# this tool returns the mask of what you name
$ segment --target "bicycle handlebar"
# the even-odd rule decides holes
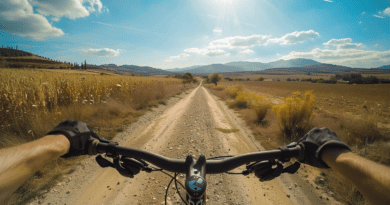
[[[256,152],[244,154],[221,160],[206,160],[206,174],[215,174],[222,173],[226,172],[243,165],[247,164],[251,162],[267,160],[273,160],[278,159],[279,161],[283,161],[287,155],[288,158],[295,158],[299,160],[303,158],[303,149],[298,145],[294,147],[286,147],[282,149],[267,151]],[[170,158],[157,154],[138,149],[115,145],[113,146],[107,143],[102,143],[96,140],[92,143],[90,153],[94,154],[103,153],[115,152],[116,154],[132,158],[141,159],[151,163],[165,170],[173,172],[182,173],[186,173],[190,162],[188,160],[180,159],[176,159]]]

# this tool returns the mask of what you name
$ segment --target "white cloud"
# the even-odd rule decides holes
[[[247,54],[253,54],[254,52],[254,51],[250,49],[246,49],[241,51],[238,53]]]
[[[384,19],[385,17],[374,14],[372,15],[375,17]]]
[[[323,45],[330,46],[334,46],[338,48],[339,49],[349,49],[362,48],[364,47],[362,43],[352,43],[352,39],[350,38],[345,38],[341,39],[332,39],[325,43],[323,43]]]
[[[103,48],[101,49],[88,49],[82,52],[82,54],[92,56],[110,57],[114,57],[119,55],[121,50],[117,49],[118,50],[115,50],[107,48]]]
[[[361,15],[365,15],[365,11],[364,10],[361,14]]]
[[[334,39],[322,44],[336,46],[336,49],[324,49],[316,48],[308,52],[299,52],[293,51],[286,55],[280,58],[287,60],[289,59],[300,58],[306,58],[316,60],[320,62],[327,63],[335,64],[354,67],[367,68],[376,67],[380,66],[384,64],[390,64],[390,51],[369,51],[358,49],[363,47],[363,44],[359,43],[351,43],[353,39],[347,38],[343,39]]]
[[[63,15],[68,18],[73,19],[89,16],[90,12],[100,12],[105,10],[100,0],[63,0],[59,1],[39,0],[0,0],[0,21],[1,29],[9,33],[24,37],[28,36],[36,40],[41,40],[50,37],[56,37],[64,35],[64,32],[60,29],[54,27],[49,23],[48,18],[57,23]],[[34,8],[35,10],[38,13],[34,13]]]
[[[191,48],[187,48],[189,49],[185,49],[184,52],[196,54],[201,54],[206,53],[208,49]]]
[[[351,43],[352,41],[352,39],[350,38],[346,38],[342,39],[332,39],[325,43],[322,44],[324,45],[328,45],[337,46],[342,44]]]
[[[26,0],[10,0],[6,1],[2,0],[0,3],[0,23],[1,27],[0,29],[12,34],[18,35],[24,37],[30,37],[36,40],[42,40],[48,37],[56,37],[64,35],[64,32],[60,29],[53,27],[44,16],[34,13],[33,8],[30,3]]]
[[[390,7],[386,8],[383,12],[384,15],[390,16]]]
[[[168,62],[173,62],[171,61],[179,59],[188,57],[191,55],[184,53],[181,54],[176,56],[175,56],[168,57],[170,58],[164,61]]]
[[[191,53],[200,55],[213,57],[216,56],[226,55],[230,55],[231,54],[221,49],[211,49],[207,48],[203,49],[195,48],[188,48],[190,49],[185,49],[184,52],[189,53]]]
[[[362,43],[344,43],[346,44],[342,44],[338,46],[338,49],[351,49],[360,48],[364,47]]]
[[[217,36],[221,36],[222,32],[222,29],[218,28],[215,28],[213,31],[214,35]]]
[[[221,49],[216,49],[214,50],[209,50],[203,55],[206,55],[212,57],[218,56],[227,55],[227,56],[231,54]]]
[[[330,2],[334,2],[331,0],[325,0],[323,1]]]
[[[360,21],[359,24],[362,24],[362,21]]]
[[[75,0],[59,1],[37,0],[30,0],[31,5],[37,7],[36,11],[40,14],[47,16],[53,16],[59,19],[64,16],[68,18],[73,19],[89,16],[90,12],[94,12],[96,11],[101,12],[103,7],[102,3],[98,0]]]
[[[284,36],[280,38],[269,39],[271,40],[269,41],[275,43],[288,44],[294,44],[303,42],[307,40],[312,39],[319,37],[319,33],[312,30],[308,30],[310,31],[299,31],[301,32],[296,31],[292,33],[287,34]]]
[[[210,42],[208,48],[210,49],[223,48],[227,48],[231,49],[236,48],[242,48],[251,47],[257,45],[266,45],[270,37],[271,36],[266,35],[253,35],[251,36],[237,36],[220,39]]]

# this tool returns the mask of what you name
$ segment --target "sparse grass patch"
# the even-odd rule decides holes
[[[216,85],[216,86],[209,87],[212,89],[219,91],[225,90],[225,87],[220,85]]]
[[[369,143],[373,143],[377,141],[390,140],[389,137],[382,133],[379,129],[377,125],[376,115],[367,115],[361,120],[348,118],[344,117],[340,119],[340,127],[342,131],[346,133],[343,139],[347,144],[360,146],[364,145],[367,137]]]
[[[167,104],[166,101],[167,100],[159,99],[158,102],[158,104],[166,105]]]

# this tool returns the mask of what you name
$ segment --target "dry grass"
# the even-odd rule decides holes
[[[297,141],[305,134],[309,131],[309,127],[311,122],[316,115],[314,112],[315,101],[314,96],[311,91],[307,91],[304,96],[300,97],[300,93],[296,92],[290,97],[286,98],[286,102],[284,104],[272,106],[272,110],[277,116],[279,125],[285,137],[291,138],[291,141]]]
[[[280,102],[280,98],[288,97],[297,91],[302,92],[312,89],[316,99],[316,106],[313,108],[317,115],[307,128],[309,130],[315,127],[327,127],[338,134],[339,137],[349,145],[354,153],[358,154],[381,164],[390,165],[390,157],[389,153],[390,147],[390,95],[387,94],[390,89],[389,84],[365,85],[327,84],[319,84],[304,82],[271,82],[264,81],[260,82],[240,82],[246,89],[261,95],[265,95],[270,99],[279,99],[274,102]],[[243,109],[239,111],[246,124],[250,127],[255,138],[261,142],[262,146],[268,149],[274,149],[289,142],[283,136],[278,125],[277,116],[273,113],[268,113],[265,118],[266,123],[262,124],[256,122],[256,114],[250,109]],[[367,202],[350,182],[338,174],[330,170],[323,170],[325,182],[324,189],[330,191],[330,195],[342,202],[348,204],[368,204]],[[229,82],[225,81],[219,84],[229,88],[234,87],[234,82]],[[211,91],[214,95],[227,95],[222,92]],[[367,137],[368,142],[366,154],[364,148],[364,144]],[[225,99],[229,99],[228,95]]]
[[[67,119],[84,121],[88,124],[102,137],[109,139],[113,138],[117,132],[123,131],[125,125],[132,122],[146,110],[150,107],[165,103],[165,99],[185,90],[181,81],[176,79],[142,77],[95,75],[66,74],[36,70],[20,70],[2,69],[0,75],[0,147],[7,147],[27,142],[43,136],[60,122]],[[31,199],[38,196],[56,184],[63,174],[74,171],[74,164],[78,163],[83,157],[72,159],[59,159],[46,166],[20,188],[12,198],[9,204],[26,204]]]

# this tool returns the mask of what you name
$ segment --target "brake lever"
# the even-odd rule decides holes
[[[115,168],[114,164],[108,160],[104,158],[100,155],[98,155],[95,159],[98,164],[103,168],[110,167]]]
[[[283,173],[287,173],[292,174],[296,173],[297,171],[300,167],[300,163],[298,161],[293,164],[283,169]]]

